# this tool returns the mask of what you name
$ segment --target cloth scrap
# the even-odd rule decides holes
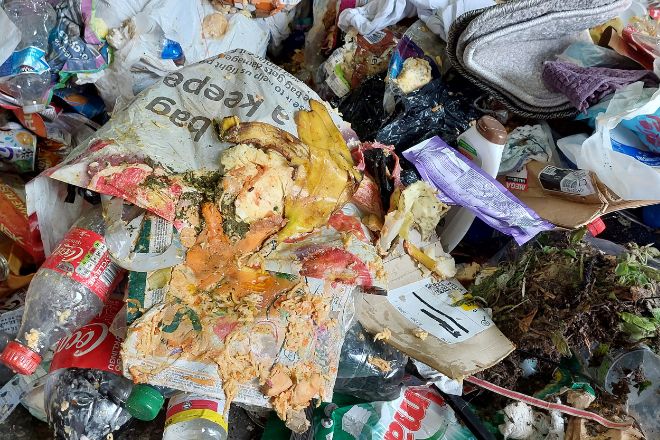
[[[550,61],[544,63],[542,78],[546,86],[554,91],[563,93],[579,111],[584,112],[592,105],[600,101],[605,97],[612,94],[620,88],[638,81],[643,81],[647,87],[657,87],[658,79],[653,72],[646,70],[627,70],[596,67],[583,67],[562,61]]]

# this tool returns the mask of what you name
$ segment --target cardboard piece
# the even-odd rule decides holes
[[[620,198],[605,185],[598,178],[592,171],[578,170],[585,175],[581,182],[576,182],[577,187],[572,190],[585,195],[573,194],[561,190],[545,179],[543,184],[538,176],[550,165],[536,161],[527,164],[527,189],[523,190],[508,186],[511,192],[544,219],[560,227],[572,229],[587,225],[601,216],[612,212],[660,203],[660,201],[644,200],[637,200],[627,201]],[[498,178],[504,185],[505,177]]]
[[[387,296],[364,294],[357,304],[357,318],[369,333],[377,333],[388,327],[392,335],[386,342],[415,359],[419,360],[453,379],[460,379],[488,368],[498,363],[516,348],[499,330],[491,321],[480,331],[466,339],[453,343],[445,342],[423,327],[429,334],[424,340],[414,335],[420,326],[408,319],[395,307]],[[418,269],[414,261],[399,246],[384,263],[385,270],[389,277],[389,292],[398,291],[397,295],[412,295],[412,287],[429,276]],[[461,309],[464,316],[474,313],[480,316],[487,316],[483,311],[474,305],[462,306],[453,306],[435,301],[429,305],[444,313],[455,316],[456,311]],[[439,241],[432,245],[441,250]],[[406,310],[407,314],[417,312],[414,310]],[[464,319],[462,325],[469,328]],[[409,306],[415,307],[414,300]],[[453,282],[448,280],[445,285]]]

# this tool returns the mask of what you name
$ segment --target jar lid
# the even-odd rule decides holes
[[[502,145],[506,144],[507,134],[505,127],[497,120],[490,116],[482,116],[477,122],[476,126],[479,133],[490,142],[498,145]]]

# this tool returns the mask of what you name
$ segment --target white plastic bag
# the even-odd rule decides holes
[[[193,64],[212,56],[234,49],[240,48],[261,56],[265,55],[269,34],[254,21],[240,14],[233,14],[229,20],[229,26],[224,37],[220,39],[207,39],[202,37],[202,22],[205,16],[216,12],[208,0],[98,0],[96,12],[96,17],[102,19],[109,28],[120,27],[124,21],[141,13],[146,14],[160,25],[166,37],[179,43],[183,49],[186,59],[186,64]]]
[[[660,106],[660,89],[656,90],[650,98],[644,97],[643,82],[637,82],[617,91],[605,112],[597,116],[595,120],[595,131],[591,136],[585,139],[585,135],[576,135],[561,139],[556,143],[562,151],[579,169],[591,170],[596,173],[599,179],[624,200],[660,200],[660,171],[656,168],[646,165],[632,156],[613,150],[611,139],[611,133],[622,120],[631,119],[641,115],[654,114]]]

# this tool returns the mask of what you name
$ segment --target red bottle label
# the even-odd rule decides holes
[[[110,332],[109,328],[115,317],[123,305],[123,301],[113,299],[106,303],[102,312],[88,324],[75,331],[69,336],[63,338],[57,343],[50,367],[50,372],[63,368],[86,368],[106,371],[117,374],[121,374],[120,352],[122,340]]]
[[[86,286],[104,302],[119,280],[118,273],[121,269],[112,262],[106,245],[102,236],[90,230],[79,228],[73,228],[66,235],[51,255],[47,258],[42,267],[59,272]]]

